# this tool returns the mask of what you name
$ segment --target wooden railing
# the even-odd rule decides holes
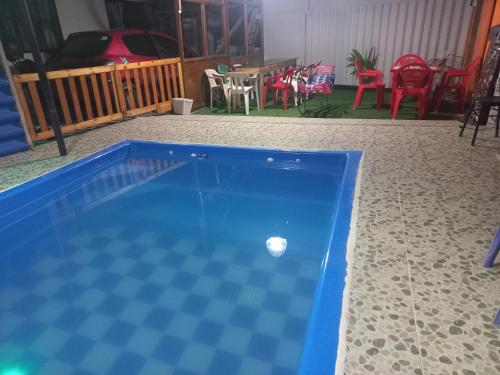
[[[47,77],[52,86],[63,132],[67,133],[85,129],[151,111],[164,112],[172,109],[172,97],[184,97],[184,89],[181,63],[179,58],[133,63],[47,72]],[[51,126],[47,121],[46,113],[47,109],[40,92],[38,73],[32,74],[12,75],[20,103],[30,135],[33,141],[44,140],[55,136]]]

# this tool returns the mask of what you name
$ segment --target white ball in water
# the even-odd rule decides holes
[[[287,239],[283,238],[277,236],[275,237],[270,237],[266,242],[267,249],[270,254],[271,255],[275,257],[279,257],[283,255],[286,250],[287,244]]]

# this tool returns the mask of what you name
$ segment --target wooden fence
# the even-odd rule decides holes
[[[171,110],[173,97],[184,97],[184,90],[182,68],[179,58],[175,58],[124,64],[47,72],[47,77],[53,89],[63,132],[68,133],[93,127],[151,111],[164,112]],[[12,76],[30,135],[34,142],[54,137],[54,133],[46,117],[47,109],[40,91],[38,73]]]

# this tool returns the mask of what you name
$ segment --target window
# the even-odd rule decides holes
[[[31,48],[25,27],[21,16],[20,3],[16,0],[1,0],[2,4],[0,7],[0,35],[7,57],[10,59],[21,56],[26,52],[31,52]],[[28,2],[31,15],[37,34],[39,45],[42,52],[49,52],[57,49],[63,41],[62,33],[60,27],[54,0],[29,0]]]
[[[228,7],[229,9],[229,26],[230,48],[230,56],[236,56],[245,55],[246,53],[245,45],[244,24],[244,5],[236,3],[229,3]]]
[[[124,43],[131,53],[143,56],[158,56],[156,51],[155,46],[150,36],[146,34],[134,34],[132,35],[128,35],[121,37]]]
[[[260,7],[252,6],[248,6],[247,9],[248,27],[247,25],[248,35],[248,54],[257,54],[263,52],[262,43],[262,27],[263,23],[262,10]]]
[[[162,36],[156,35],[151,35],[156,44],[158,51],[159,57],[164,58],[170,58],[179,56],[179,48],[178,44],[176,40],[172,40]]]
[[[135,0],[105,0],[106,10],[109,23],[111,29],[142,29],[161,32],[170,36],[177,40],[176,21],[176,17],[174,0],[143,0],[139,1]]]
[[[122,11],[123,23],[126,28],[141,29],[148,30],[152,30],[153,18],[152,7],[152,3],[140,2],[134,2],[128,1],[126,2],[122,2]]]
[[[204,54],[202,38],[202,30],[201,7],[200,3],[193,3],[184,1],[182,5],[182,22],[183,38],[185,49],[191,51],[193,56],[203,56]]]
[[[94,32],[87,32],[85,33],[79,33],[71,34],[67,40],[65,41],[61,50],[61,55],[65,57],[91,57],[100,55],[105,51],[111,41],[111,37],[104,33]]]
[[[224,29],[223,16],[223,7],[219,6],[209,5],[207,3],[206,8],[207,38],[208,40],[208,55],[219,55],[225,53]]]

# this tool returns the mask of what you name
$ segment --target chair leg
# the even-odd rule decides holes
[[[459,134],[459,137],[462,137],[465,129],[470,118],[474,109],[475,102],[472,102],[470,110],[467,112],[464,118],[464,121]]]
[[[495,133],[495,137],[497,137],[499,136],[500,122],[500,106],[498,107],[497,108],[496,124]]]
[[[294,106],[297,107],[297,99],[298,83],[297,79],[293,79],[291,82],[291,86],[292,86],[291,92],[292,92],[294,96],[293,95],[294,101]]]
[[[260,108],[260,103],[259,92],[257,87],[255,87],[255,91],[256,101],[258,111],[262,110]]]
[[[418,119],[422,120],[426,112],[427,102],[427,95],[420,95],[418,99]]]
[[[213,91],[211,87],[210,92],[210,108],[212,112],[213,110]]]
[[[245,107],[245,111],[247,116],[249,115],[249,109],[250,93],[248,92],[244,94]]]
[[[475,144],[475,143],[477,136],[479,128],[480,124],[479,126],[479,121],[476,121],[476,125],[473,136],[471,143],[472,146],[476,145]]]
[[[232,113],[231,112],[231,109],[232,95],[230,92],[227,97],[227,104],[228,114]]]
[[[494,262],[500,251],[500,227],[499,227],[496,232],[494,239],[487,255],[484,263],[484,267],[489,267],[487,268],[493,267]]]
[[[267,88],[264,84],[263,92],[261,94],[263,95],[262,100],[262,108],[264,111],[266,107],[267,95]]]
[[[283,102],[284,110],[288,110],[288,91],[287,89],[283,89],[282,92],[282,98]]]
[[[360,103],[362,99],[363,95],[364,87],[360,86],[358,86],[353,107],[353,110],[356,110]]]
[[[484,262],[484,266],[489,268],[492,267],[495,262],[495,259],[498,255],[500,251],[500,227],[496,230],[495,237],[493,237],[493,243],[492,243],[489,251]]]
[[[384,105],[384,101],[385,101],[384,95],[385,85],[378,85],[376,91],[376,105],[377,111],[380,111],[382,106]]]
[[[439,112],[441,101],[443,93],[441,87],[437,86],[435,89],[435,91],[433,101],[433,106],[432,111],[435,112]]]
[[[394,95],[392,109],[392,119],[395,120],[396,118],[399,106],[400,103],[402,99],[403,98],[397,95]]]
[[[418,107],[417,118],[420,120],[422,120],[424,116],[425,110],[424,111],[422,101],[420,98],[420,103],[418,105],[419,109]]]
[[[274,90],[273,93],[273,106],[275,107],[277,104],[278,94],[278,90]]]

